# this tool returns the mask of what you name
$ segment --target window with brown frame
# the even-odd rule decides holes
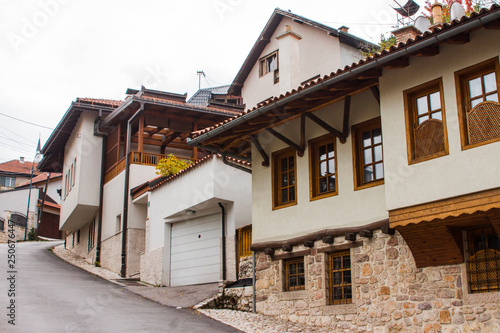
[[[382,144],[382,135],[380,118],[375,118],[352,127],[353,149],[354,178],[355,190],[361,189],[382,184],[384,183],[383,155]]]
[[[305,272],[304,257],[299,257],[301,258],[296,258],[284,260],[284,291],[288,291],[305,290]]]
[[[337,194],[337,185],[336,150],[335,137],[330,134],[309,141],[310,163],[310,192],[312,200],[331,196]]]
[[[274,83],[278,83],[279,81],[279,74],[278,51],[276,51],[264,57],[259,60],[259,76],[261,77],[269,73],[273,73],[274,79],[273,77]]]
[[[466,244],[467,262],[467,271],[469,286],[470,293],[480,293],[496,291],[500,291],[500,241],[497,235],[491,226],[476,228],[467,230],[466,234],[467,240]]]
[[[440,78],[404,91],[405,115],[406,121],[408,160],[410,164],[424,161],[449,154],[448,153],[448,146],[445,115],[444,102],[442,91],[442,79]]]
[[[327,254],[327,301],[329,305],[348,304],[352,303],[352,291],[351,268],[351,263],[350,250],[343,250]]]
[[[273,164],[273,209],[286,207],[297,204],[296,195],[296,154],[294,150],[288,148],[274,153],[272,158]]]
[[[500,140],[500,106],[499,101],[500,69],[498,57],[461,70],[455,73],[455,79],[457,90],[457,97],[461,137],[462,149],[473,147],[493,142]]]

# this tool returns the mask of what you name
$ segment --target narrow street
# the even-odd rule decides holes
[[[143,298],[126,290],[122,287],[85,272],[63,261],[51,253],[48,249],[59,243],[39,242],[41,243],[17,243],[15,249],[15,265],[13,270],[8,261],[8,248],[6,244],[0,244],[0,302],[2,310],[0,320],[0,332],[149,332],[239,332],[239,331],[207,317],[193,310],[179,309],[163,306]],[[15,325],[9,324],[15,318]]]

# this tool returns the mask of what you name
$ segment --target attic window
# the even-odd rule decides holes
[[[274,83],[278,83],[279,81],[279,72],[278,55],[278,51],[276,51],[264,57],[259,60],[259,76],[261,77],[269,73],[273,73],[274,78],[273,76]]]

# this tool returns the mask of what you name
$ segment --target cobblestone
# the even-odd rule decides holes
[[[313,327],[301,324],[298,324],[260,314],[255,313],[230,310],[223,310],[206,309],[202,310],[197,310],[205,315],[247,333],[300,333],[323,333],[332,332],[331,328],[323,327]]]

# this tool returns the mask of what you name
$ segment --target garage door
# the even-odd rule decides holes
[[[171,253],[170,282],[171,286],[176,286],[216,282],[220,280],[221,234],[221,214],[215,214],[172,224],[171,241]]]

